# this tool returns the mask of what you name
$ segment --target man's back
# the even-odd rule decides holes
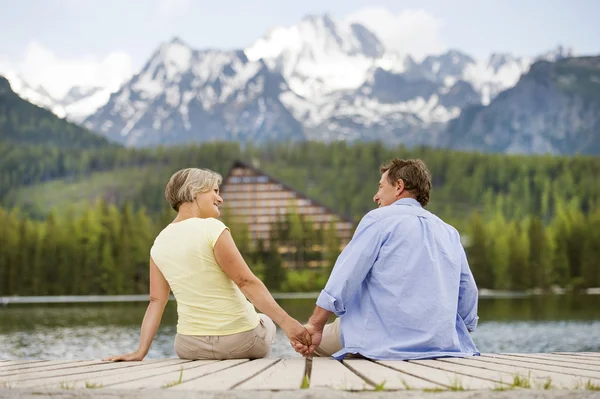
[[[423,209],[415,199],[399,199],[394,204],[371,211],[363,218],[347,251],[342,254],[317,304],[333,307],[341,318],[341,336],[344,349],[333,356],[341,357],[348,353],[359,353],[366,357],[377,359],[413,359],[446,356],[469,356],[478,353],[467,330],[474,330],[477,323],[477,289],[467,263],[458,232],[431,213]]]

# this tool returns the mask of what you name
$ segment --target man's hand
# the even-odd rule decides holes
[[[319,346],[322,340],[323,332],[323,328],[319,328],[309,323],[308,322],[305,326],[305,327],[307,331],[311,336],[311,344],[309,348],[309,354],[312,354]]]
[[[116,362],[121,361],[141,361],[144,359],[145,355],[137,351],[135,352],[129,353],[121,355],[110,356],[102,360],[106,361]]]
[[[304,327],[310,336],[311,338],[311,344],[307,345],[300,343],[290,341],[290,342],[296,351],[304,356],[310,356],[318,347],[322,339],[323,329],[317,329],[317,327],[309,323],[307,323]]]

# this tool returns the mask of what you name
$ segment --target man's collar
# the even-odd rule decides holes
[[[393,203],[395,204],[393,205],[405,205],[422,207],[421,205],[416,199],[412,198],[402,198]]]

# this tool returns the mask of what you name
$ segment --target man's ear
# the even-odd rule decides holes
[[[403,180],[402,179],[398,179],[396,183],[396,188],[395,192],[396,196],[400,196],[404,190],[405,189],[405,185]]]

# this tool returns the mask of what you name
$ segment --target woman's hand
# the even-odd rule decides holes
[[[311,345],[311,337],[310,335],[304,326],[294,319],[290,317],[290,320],[283,325],[281,327],[284,332],[290,341],[290,344],[295,348],[300,347],[308,349]]]
[[[121,355],[110,356],[102,360],[107,361],[117,362],[120,361],[142,361],[146,355],[140,352],[136,351],[134,352]]]

